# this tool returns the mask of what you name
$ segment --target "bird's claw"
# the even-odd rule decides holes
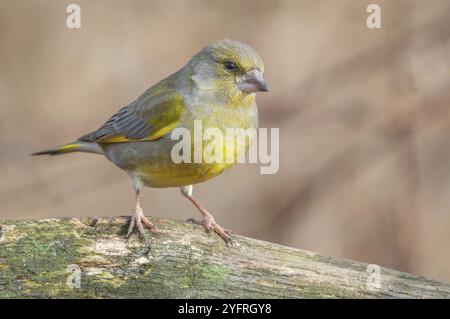
[[[131,218],[126,237],[128,238],[131,234],[133,232],[134,228],[137,228],[138,232],[140,238],[145,241],[144,227],[143,224],[152,232],[156,231],[156,227],[149,221],[147,217],[145,217],[142,208],[138,206],[134,210],[132,215]]]
[[[214,218],[211,214],[207,213],[202,220],[198,220],[193,218],[190,218],[186,221],[198,225],[202,225],[205,229],[208,234],[210,234],[214,232],[220,236],[225,242],[227,245],[231,245],[232,241],[230,235],[233,234],[231,231],[222,227],[216,222]]]

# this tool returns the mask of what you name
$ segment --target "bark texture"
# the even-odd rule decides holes
[[[256,298],[432,298],[450,298],[450,286],[433,280],[381,267],[373,266],[350,260],[327,257],[314,253],[240,236],[233,235],[234,245],[228,248],[217,235],[207,236],[202,227],[178,221],[150,218],[158,229],[157,233],[147,233],[148,243],[145,247],[135,234],[128,240],[124,239],[129,218],[81,218],[30,220],[0,220],[0,298]]]

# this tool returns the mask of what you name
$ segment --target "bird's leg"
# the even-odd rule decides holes
[[[139,194],[140,196],[140,190],[138,189],[135,191],[136,195],[135,207],[132,214],[128,230],[126,237],[129,237],[135,227],[137,228],[140,238],[145,241],[144,228],[142,224],[143,224],[149,229],[152,231],[156,230],[156,228],[144,215],[143,210],[140,205]]]
[[[188,185],[190,186],[185,186],[180,188],[182,194],[191,201],[198,210],[203,217],[202,220],[197,220],[193,218],[188,219],[187,221],[196,224],[204,226],[207,232],[215,231],[219,236],[223,239],[227,245],[231,243],[231,238],[229,235],[230,231],[225,229],[218,224],[215,220],[213,216],[206,210],[204,206],[199,203],[192,195],[192,191],[193,189],[192,185]]]

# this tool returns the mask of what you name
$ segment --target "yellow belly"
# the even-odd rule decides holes
[[[168,162],[166,163],[155,163],[145,164],[137,168],[135,172],[146,186],[159,188],[162,187],[176,187],[193,184],[200,183],[212,178],[222,173],[225,169],[229,168],[233,164],[210,164],[202,163],[198,164],[192,163],[184,163],[176,164],[172,162]]]

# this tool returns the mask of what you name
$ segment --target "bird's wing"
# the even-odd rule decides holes
[[[178,126],[181,114],[185,111],[183,96],[176,91],[168,90],[153,95],[151,91],[144,94],[135,101],[122,109],[114,115],[99,129],[80,138],[79,141],[110,143],[137,141],[146,140],[154,140],[162,137]]]

